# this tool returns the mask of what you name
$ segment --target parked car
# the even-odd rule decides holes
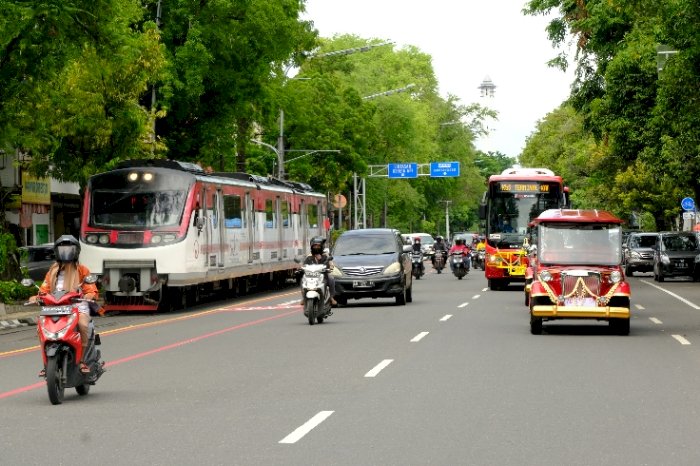
[[[697,236],[692,232],[660,232],[654,246],[653,269],[655,281],[662,282],[668,277],[673,277],[686,276],[690,277],[695,281],[700,280],[700,248]]]
[[[39,284],[42,283],[49,268],[55,262],[54,245],[51,243],[42,245],[25,247],[20,248],[20,255],[21,259],[20,264],[23,269],[26,268],[30,278]]]
[[[608,212],[597,210],[578,210],[554,209],[545,211],[532,221],[537,229],[537,258],[532,265],[533,269],[530,295],[526,299],[530,312],[530,330],[532,334],[542,334],[544,322],[563,319],[607,320],[612,331],[623,336],[630,333],[630,287],[621,268],[621,220]]]
[[[653,247],[656,243],[658,233],[630,233],[623,245],[623,263],[626,276],[633,276],[634,272],[649,272],[653,271],[654,260],[653,259]]]
[[[405,244],[403,238],[396,230],[379,228],[344,231],[337,239],[332,251],[335,267],[332,273],[335,279],[336,299],[341,306],[347,304],[348,299],[394,297],[398,306],[412,301],[412,272],[411,256],[412,246]]]
[[[431,257],[434,253],[434,245],[435,241],[433,237],[429,234],[425,233],[412,233],[408,234],[403,234],[401,235],[405,243],[407,237],[413,245],[413,243],[416,237],[420,237],[421,241],[421,248],[425,257],[427,258]]]

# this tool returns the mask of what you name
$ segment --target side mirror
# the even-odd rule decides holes
[[[26,287],[30,287],[35,285],[35,283],[33,279],[29,278],[25,278],[21,280],[21,284]]]

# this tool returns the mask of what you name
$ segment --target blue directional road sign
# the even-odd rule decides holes
[[[430,177],[458,177],[460,174],[460,162],[434,162],[430,164]]]
[[[686,211],[693,211],[695,210],[695,206],[694,199],[689,197],[687,197],[682,199],[681,203],[681,207]]]
[[[388,166],[388,178],[417,178],[418,174],[417,163],[389,163]]]

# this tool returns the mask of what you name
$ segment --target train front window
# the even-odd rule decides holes
[[[145,191],[129,192],[109,190],[94,190],[91,206],[91,224],[96,227],[109,228],[128,228],[147,229],[168,226],[178,226],[182,217],[186,195],[185,191],[157,191],[149,192]]]

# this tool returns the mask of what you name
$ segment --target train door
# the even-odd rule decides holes
[[[251,192],[247,192],[245,197],[245,201],[246,211],[245,213],[247,221],[246,222],[248,241],[248,263],[252,263],[254,259],[255,231],[255,214],[254,201],[250,193]]]
[[[215,195],[214,204],[216,207],[216,218],[218,234],[216,240],[219,246],[215,248],[217,256],[216,266],[222,269],[225,265],[227,247],[225,221],[225,214],[222,189],[219,185]]]
[[[309,241],[308,234],[308,220],[307,207],[305,201],[301,198],[299,209],[299,236],[301,239],[301,254],[303,255],[305,251]]]
[[[276,210],[276,222],[277,232],[278,260],[282,260],[283,256],[283,234],[284,226],[283,224],[284,220],[281,215],[281,200],[278,195],[276,198],[275,212]]]
[[[208,215],[207,217],[206,248],[207,266],[210,270],[218,268],[220,263],[220,230],[219,225],[221,218],[219,206],[219,199],[218,192],[214,191],[213,187],[210,187],[207,192],[206,201],[207,205],[206,207]]]

